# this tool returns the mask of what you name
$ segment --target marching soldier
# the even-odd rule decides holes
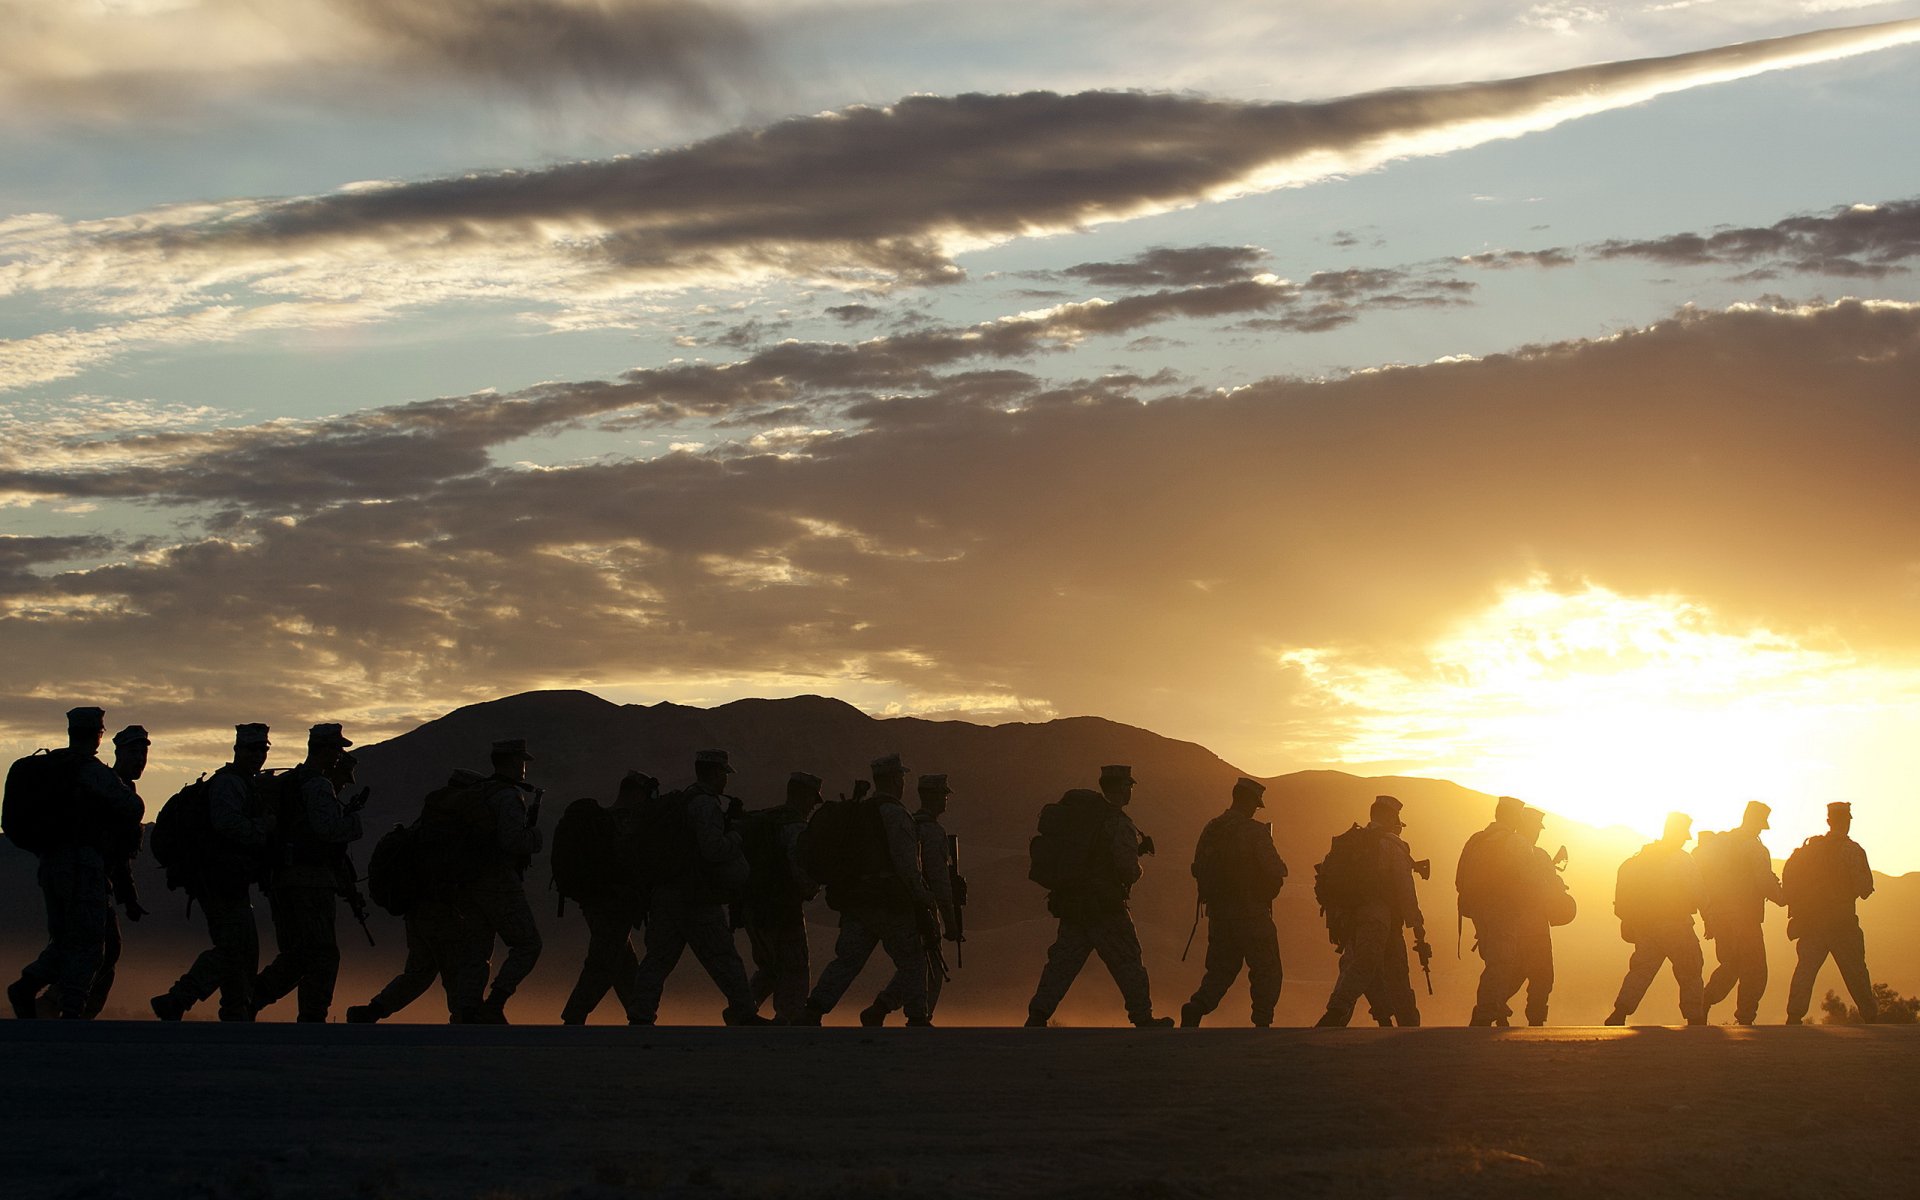
[[[1093,870],[1081,880],[1049,888],[1048,908],[1059,920],[1057,935],[1028,1007],[1027,1027],[1045,1027],[1090,955],[1097,952],[1121,991],[1131,1023],[1140,1028],[1171,1028],[1173,1017],[1155,1017],[1139,939],[1127,904],[1131,888],[1141,875],[1140,856],[1153,853],[1152,839],[1142,836],[1124,810],[1136,783],[1127,764],[1102,766],[1098,794],[1081,788],[1067,794],[1057,807],[1087,841]]]
[[[275,811],[258,796],[259,776],[270,750],[270,729],[263,723],[237,724],[233,759],[208,779],[206,797],[210,842],[195,853],[200,866],[188,893],[202,908],[212,943],[167,992],[149,1001],[155,1015],[164,1021],[179,1021],[192,1006],[219,991],[219,1017],[221,1021],[246,1022],[254,1021],[253,984],[258,965],[259,943],[249,888],[258,878],[277,824]]]
[[[960,927],[954,887],[955,872],[946,832],[940,821],[951,793],[945,774],[923,774],[917,781],[919,808],[913,815],[913,827],[918,846],[923,879],[934,900],[945,940],[957,942]],[[882,1026],[887,1015],[903,1005],[903,1000],[890,989],[883,989],[872,1004],[860,1014],[861,1025]],[[945,979],[937,963],[930,960],[926,976],[927,1010],[930,1019],[936,1009]]]
[[[1763,930],[1766,903],[1785,906],[1785,894],[1760,833],[1770,827],[1770,806],[1756,800],[1747,803],[1740,827],[1715,834],[1704,834],[1694,854],[1705,886],[1703,914],[1706,937],[1715,943],[1717,964],[1704,989],[1703,1006],[1707,1009],[1734,994],[1736,1023],[1753,1025],[1769,978]]]
[[[254,1005],[257,1013],[292,992],[298,990],[298,1022],[325,1023],[329,1013],[340,960],[336,928],[336,860],[362,833],[358,810],[341,803],[331,773],[351,742],[337,723],[322,723],[310,728],[307,757],[279,784],[278,829],[279,856],[267,890],[278,952],[254,980]]]
[[[803,1012],[812,980],[804,905],[819,889],[806,873],[799,852],[800,836],[813,812],[823,803],[821,778],[799,770],[789,776],[783,805],[749,815],[746,837],[764,841],[764,853],[756,857],[753,844],[748,846],[752,874],[742,908],[754,966],[748,985],[756,1006],[772,998],[775,1023],[790,1023]]]
[[[901,800],[906,768],[896,753],[872,761],[873,798],[852,803],[871,804],[884,841],[885,863],[862,864],[861,877],[841,887],[828,886],[828,902],[841,914],[834,959],[824,968],[795,1024],[819,1025],[861,973],[876,947],[883,947],[896,970],[886,989],[904,1010],[908,1026],[931,1026],[927,992],[928,956],[922,914],[930,915],[935,901],[923,875],[913,823]]]
[[[1525,972],[1520,960],[1519,931],[1528,907],[1527,879],[1533,859],[1532,847],[1519,833],[1526,805],[1516,797],[1498,797],[1493,822],[1470,837],[1462,851],[1456,873],[1459,914],[1474,923],[1475,949],[1484,962],[1469,1025],[1484,1026],[1505,1025],[1511,1014],[1507,1001],[1521,988]]]
[[[1644,847],[1622,865],[1618,874],[1615,905],[1623,939],[1635,945],[1628,970],[1606,1025],[1621,1026],[1631,1017],[1662,964],[1669,962],[1679,988],[1681,1013],[1690,1026],[1706,1023],[1702,978],[1703,956],[1692,918],[1700,906],[1702,891],[1698,869],[1684,847],[1691,837],[1691,817],[1675,812],[1667,817],[1662,839]]]
[[[1209,922],[1205,973],[1192,998],[1181,1008],[1180,1023],[1183,1028],[1198,1027],[1202,1019],[1216,1008],[1245,965],[1248,975],[1254,1027],[1270,1027],[1282,984],[1283,972],[1271,908],[1289,872],[1274,847],[1270,825],[1254,818],[1254,811],[1264,807],[1264,784],[1242,777],[1234,786],[1229,810],[1210,821],[1199,836],[1192,869]]]
[[[1813,984],[1829,956],[1835,961],[1863,1022],[1876,1022],[1880,1011],[1864,956],[1864,940],[1856,912],[1857,901],[1871,896],[1875,889],[1865,850],[1850,838],[1851,806],[1845,801],[1827,805],[1828,833],[1809,839],[1787,862],[1785,888],[1789,904],[1789,937],[1797,941],[1797,963],[1791,980],[1787,1006],[1787,1025],[1801,1025],[1810,1005]]]
[[[96,757],[104,732],[104,709],[88,706],[67,712],[68,747],[26,760],[42,768],[32,813],[9,811],[8,834],[39,857],[38,881],[47,906],[48,946],[6,990],[15,1017],[35,1018],[40,992],[50,989],[60,1018],[85,1019],[96,991],[105,1002],[99,981],[103,971],[111,982],[111,959],[118,956],[119,939],[112,907],[112,885],[137,846],[143,806],[136,793]],[[123,900],[129,919],[136,920],[144,912],[129,892]]]
[[[524,874],[543,842],[538,820],[541,791],[528,783],[528,764],[533,760],[522,738],[494,741],[490,754],[492,770],[483,802],[492,812],[494,837],[467,897],[483,927],[504,944],[508,953],[495,973],[486,1000],[469,1016],[473,1023],[506,1024],[505,1005],[537,963],[544,944],[524,889]],[[530,803],[522,797],[530,793],[533,798]]]
[[[1352,902],[1345,912],[1328,911],[1328,920],[1341,923],[1336,935],[1341,952],[1339,974],[1318,1027],[1346,1027],[1359,998],[1366,996],[1378,1024],[1420,1025],[1420,1016],[1410,979],[1405,931],[1410,925],[1423,960],[1430,954],[1413,879],[1416,869],[1406,842],[1400,836],[1405,828],[1400,800],[1384,795],[1375,798],[1369,810],[1369,824],[1340,836],[1353,839],[1347,847],[1337,845],[1322,868],[1323,877],[1336,870],[1350,879]]]
[[[1571,922],[1575,914],[1575,903],[1553,858],[1537,845],[1544,828],[1545,812],[1529,805],[1522,810],[1517,831],[1531,851],[1528,870],[1523,878],[1519,910],[1515,924],[1513,945],[1516,985],[1526,986],[1526,1017],[1530,1026],[1545,1025],[1555,979],[1551,929]],[[1500,1007],[1506,1010],[1508,997],[1500,997]],[[1494,1023],[1506,1025],[1504,1016]]]
[[[631,936],[635,926],[644,920],[645,901],[637,875],[638,863],[632,863],[633,873],[602,881],[591,896],[576,897],[590,935],[579,978],[562,1009],[562,1024],[581,1026],[611,989],[631,1020],[636,1011],[638,961]],[[627,862],[627,849],[638,845],[643,807],[657,797],[658,780],[639,771],[629,771],[621,780],[608,814],[620,861]],[[557,859],[562,849],[562,835],[557,831],[552,855]]]
[[[108,853],[109,887],[114,903],[122,907],[129,921],[137,922],[148,912],[140,903],[131,867],[140,850],[144,827],[145,804],[128,805],[122,836],[113,838]],[[115,750],[114,773],[139,801],[138,784],[148,762],[150,738],[143,726],[130,724],[112,738]],[[122,939],[118,921],[110,904],[104,956],[87,1001],[85,1015],[89,1020],[102,1014],[116,978],[117,963],[122,951]]]
[[[695,783],[675,795],[660,798],[659,805],[679,805],[682,814],[676,828],[685,831],[685,844],[672,848],[680,856],[671,873],[653,881],[644,939],[645,952],[637,971],[631,1024],[653,1025],[666,981],[685,950],[690,949],[728,1002],[722,1017],[728,1025],[762,1025],[770,1023],[757,1013],[727,915],[726,904],[747,882],[747,867],[740,834],[729,827],[726,782],[732,770],[725,750],[701,750],[695,755]]]

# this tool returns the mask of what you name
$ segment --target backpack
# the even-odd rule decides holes
[[[594,799],[583,797],[572,802],[564,811],[553,832],[549,856],[553,885],[563,901],[571,899],[580,904],[595,904],[631,881],[634,873],[622,850],[623,837],[614,814]]]
[[[1472,834],[1463,847],[1456,871],[1457,910],[1460,916],[1478,921],[1497,914],[1512,904],[1512,879],[1502,877],[1504,873],[1497,864],[1503,839],[1516,836],[1506,829],[1488,828]]]
[[[1781,871],[1782,888],[1791,914],[1795,908],[1803,910],[1831,901],[1836,895],[1852,894],[1837,855],[1832,852],[1825,834],[1809,838],[1789,856]]]
[[[1102,795],[1089,789],[1076,789],[1065,793],[1060,801],[1042,806],[1036,834],[1029,842],[1029,879],[1051,892],[1069,893],[1087,889],[1104,881],[1100,854],[1109,805]]]
[[[678,884],[693,877],[700,869],[701,861],[688,808],[691,797],[684,789],[652,795],[640,803],[635,824],[638,881],[647,892],[654,886]]]
[[[800,836],[799,849],[804,872],[827,889],[829,904],[838,910],[876,900],[886,884],[894,880],[878,799],[826,801],[817,808]]]
[[[1335,934],[1336,925],[1343,928],[1346,920],[1356,908],[1386,896],[1378,837],[1370,830],[1356,823],[1331,840],[1329,853],[1315,868],[1314,895],[1331,934]]]
[[[14,762],[8,770],[0,803],[0,830],[20,849],[37,854],[72,841],[78,814],[74,810],[79,773],[79,759],[65,748],[57,750],[39,750]]]
[[[159,809],[148,840],[148,849],[165,874],[165,882],[170,890],[193,890],[207,873],[214,834],[209,808],[210,778],[203,774],[172,795]]]
[[[424,796],[421,813],[414,823],[416,849],[411,864],[417,875],[415,889],[420,896],[444,895],[472,883],[498,857],[495,819],[484,798],[492,780],[473,771],[456,771],[448,783]]]
[[[321,841],[313,832],[302,793],[305,781],[318,774],[309,768],[298,767],[265,777],[260,785],[276,817],[274,840],[276,860],[280,865],[327,865],[338,852],[338,847]]]
[[[393,916],[404,916],[422,899],[419,834],[417,828],[398,823],[377,841],[367,863],[367,895],[376,904]]]
[[[747,813],[735,824],[742,837],[742,848],[750,870],[745,899],[758,909],[777,907],[805,901],[810,890],[795,877],[786,850],[784,834],[789,825],[804,824],[792,807],[782,806]]]
[[[1190,870],[1195,879],[1200,900],[1207,905],[1271,901],[1278,890],[1265,875],[1257,858],[1258,849],[1250,834],[1240,837],[1231,836],[1226,827],[1210,823],[1201,834]]]
[[[1621,864],[1616,876],[1615,913],[1621,923],[1623,939],[1632,942],[1643,925],[1670,915],[1672,900],[1668,864],[1651,852],[1651,845],[1636,852]]]

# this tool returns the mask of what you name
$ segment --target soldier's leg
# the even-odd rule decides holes
[[[1760,924],[1741,929],[1733,948],[1737,951],[1734,963],[1738,977],[1734,1019],[1740,1024],[1751,1025],[1757,1019],[1758,1009],[1767,987],[1769,974],[1763,928]],[[1727,950],[1723,934],[1722,951]]]
[[[66,952],[64,899],[69,874],[57,856],[61,852],[50,852],[40,856],[36,871],[36,880],[43,896],[48,940],[38,956],[22,969],[19,982],[8,989],[9,995],[21,1012],[31,1015],[34,1010],[34,999],[43,990],[53,985],[61,975],[63,958]]]
[[[1538,930],[1532,940],[1526,959],[1527,987],[1526,1016],[1530,1026],[1542,1026],[1546,1024],[1555,977],[1551,936],[1550,930]]]
[[[583,1024],[614,984],[616,973],[620,970],[622,949],[630,955],[629,932],[631,927],[623,911],[598,905],[583,903],[579,906],[589,934],[588,945],[578,978],[563,1007],[561,1018],[564,1024]]]
[[[117,963],[122,952],[122,941],[117,916],[109,899],[106,909],[106,933],[101,964],[92,981],[84,1014],[89,1019],[96,1018],[103,1012],[116,978]]]
[[[1411,981],[1408,953],[1404,930],[1398,927],[1390,928],[1383,944],[1380,991],[1384,996],[1397,1024],[1406,1027],[1420,1026],[1421,1019]]]
[[[946,981],[937,965],[929,961],[925,972],[926,986],[926,1009],[929,1019],[935,1013]]]
[[[1028,1004],[1029,1020],[1043,1023],[1053,1015],[1093,950],[1093,942],[1085,924],[1077,920],[1062,917],[1035,990]]]
[[[294,990],[299,981],[302,964],[301,931],[298,924],[293,889],[277,886],[267,891],[268,912],[276,943],[276,955],[259,972],[253,983],[253,997],[256,1010],[261,1010],[273,1004]]]
[[[431,923],[432,917],[423,902],[404,917],[406,956],[401,972],[370,1000],[367,1006],[376,1019],[384,1019],[402,1010],[426,991],[440,971],[440,961],[425,927]]]
[[[246,889],[214,889],[199,898],[213,946],[199,957],[175,986],[175,996],[190,1002],[206,999],[217,990],[220,995],[219,1013],[221,1021],[253,1021],[252,985],[257,971],[259,948],[253,908]]]
[[[1634,945],[1628,968],[1614,1005],[1614,1014],[1623,1018],[1632,1014],[1637,1008],[1665,959],[1665,953],[1653,938],[1646,938]]]
[[[643,937],[644,953],[637,967],[633,1006],[629,1014],[629,1021],[640,1024],[651,1024],[657,1019],[658,1009],[666,981],[686,949],[687,941],[682,924],[683,911],[676,895],[663,888],[655,888]]]
[[[691,906],[686,914],[683,926],[688,945],[697,960],[726,999],[730,1014],[739,1018],[753,1013],[756,1007],[749,990],[747,975],[734,939],[726,907],[718,904]]]
[[[1678,989],[1680,1007],[1683,1018],[1688,1024],[1705,1024],[1706,1014],[1703,993],[1702,973],[1704,962],[1703,951],[1698,939],[1690,929],[1672,937],[1666,950]]]
[[[1843,981],[1864,1021],[1871,1023],[1877,1020],[1879,1008],[1864,955],[1864,935],[1856,920],[1849,926],[1839,930],[1831,941],[1831,953],[1842,974]]]
[[[338,978],[341,956],[337,933],[337,906],[335,893],[331,889],[305,888],[298,900],[298,919],[301,927],[302,967],[297,993],[297,1019],[302,1022],[325,1023],[328,1018]]]
[[[882,992],[900,1007],[910,1022],[922,1022],[930,1019],[927,984],[931,963],[914,914],[888,910],[863,915],[863,921],[869,923],[895,970]]]
[[[1744,967],[1741,954],[1740,931],[1725,927],[1715,927],[1712,940],[1715,946],[1716,966],[1705,982],[1703,989],[1703,1003],[1709,1010],[1732,994],[1741,981]]]
[[[778,975],[776,968],[775,925],[765,914],[749,913],[746,926],[753,968],[749,976],[749,989],[757,1008],[773,995]]]
[[[1136,1024],[1154,1019],[1149,978],[1144,966],[1142,949],[1129,912],[1123,911],[1097,921],[1090,930],[1095,950],[1108,970],[1121,993],[1128,1017]]]
[[[804,912],[797,907],[783,916],[770,928],[770,943],[773,980],[771,994],[775,1016],[782,1020],[790,1020],[798,1016],[805,1007],[810,986],[810,956]]]
[[[1275,928],[1271,916],[1265,916],[1249,920],[1243,939],[1243,952],[1247,966],[1250,994],[1252,1023],[1257,1027],[1270,1026],[1283,983],[1283,972]]]
[[[1475,1005],[1470,1016],[1470,1025],[1486,1026],[1505,1021],[1511,1014],[1510,1000],[1520,989],[1524,981],[1523,969],[1520,963],[1518,929],[1508,920],[1477,920],[1475,924],[1476,944],[1484,965],[1477,988]]]
[[[87,1001],[104,956],[104,949],[111,912],[104,866],[93,851],[75,851],[65,855],[56,876],[56,888],[47,891],[50,925],[54,923],[53,899],[58,895],[60,911],[56,935],[58,974],[51,984],[60,1016],[77,1019],[84,1016]]]
[[[1194,992],[1180,1013],[1183,1025],[1197,1025],[1201,1019],[1215,1010],[1238,977],[1245,962],[1245,933],[1233,920],[1209,917],[1203,976]]]
[[[864,968],[873,951],[880,943],[880,937],[856,910],[840,913],[839,929],[834,958],[823,970],[805,1004],[806,1011],[823,1015],[832,1011]]]
[[[501,1009],[533,969],[542,951],[544,943],[523,887],[480,892],[476,896],[492,930],[507,949],[507,954],[494,975],[485,1004],[491,1009]]]
[[[463,894],[445,901],[436,902],[434,921],[429,931],[451,1021],[460,1022],[487,1019],[483,999],[491,972],[490,960],[494,941],[494,930],[468,896]]]
[[[1796,965],[1790,982],[1786,1008],[1787,1024],[1798,1024],[1805,1018],[1811,1003],[1811,992],[1820,970],[1824,965],[1829,952],[1825,937],[1818,931],[1805,931],[1796,941]]]
[[[1351,1019],[1354,1006],[1360,998],[1377,988],[1387,932],[1386,924],[1373,920],[1357,920],[1342,947],[1337,978],[1328,999],[1325,1013],[1316,1024],[1320,1027],[1345,1027]]]

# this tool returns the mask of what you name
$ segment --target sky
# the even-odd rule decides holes
[[[375,741],[466,703],[539,687],[583,687],[623,703],[830,693],[873,711],[996,722],[1094,714],[1202,743],[1259,775],[1311,767],[1436,776],[1654,834],[1669,808],[1729,826],[1749,797],[1774,803],[1777,850],[1817,830],[1826,800],[1851,799],[1878,866],[1920,870],[1913,699],[1920,693],[1920,126],[1920,1],[1571,2],[990,0],[0,0],[0,414],[0,742],[11,755],[58,739],[63,709],[90,702],[152,730],[158,788],[219,763],[233,723],[267,720],[287,747],[323,719]]]

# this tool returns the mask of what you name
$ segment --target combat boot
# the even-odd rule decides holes
[[[1616,1007],[1603,1022],[1604,1026],[1624,1027],[1628,1015]]]
[[[933,1022],[930,1017],[914,1016],[908,1016],[905,1021],[906,1027],[933,1027]]]
[[[1199,1028],[1203,1016],[1191,1002],[1182,1005],[1180,1012],[1180,1028]]]
[[[793,1015],[788,1023],[794,1026],[811,1027],[821,1027],[824,1011],[809,1003],[798,1013]]]
[[[1023,1026],[1030,1028],[1046,1028],[1049,1024],[1051,1014],[1042,1014],[1030,1009]]]
[[[722,1014],[723,1022],[726,1026],[745,1027],[770,1026],[775,1022],[755,1011],[731,1008],[724,1009]]]
[[[150,1006],[156,1017],[163,1022],[177,1022],[182,1019],[188,1007],[188,1003],[170,992],[151,998]]]
[[[347,1023],[377,1023],[386,1015],[372,1004],[350,1006],[346,1009],[345,1016]]]
[[[1134,1027],[1143,1029],[1154,1028],[1170,1028],[1175,1026],[1175,1019],[1169,1016],[1151,1016],[1132,1021]]]
[[[884,1026],[888,1010],[884,1008],[877,1002],[863,1009],[859,1014],[859,1023],[864,1027],[875,1028]]]
[[[507,1025],[509,1022],[504,1011],[505,1000],[491,998],[471,1010],[467,1018],[467,1023],[491,1025]]]
[[[34,1019],[37,1015],[37,998],[40,988],[24,976],[6,988],[6,997],[16,1019]]]

